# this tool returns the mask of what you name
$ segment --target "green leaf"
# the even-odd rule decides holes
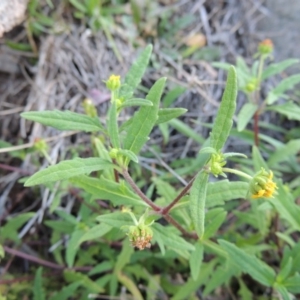
[[[3,247],[0,243],[0,261],[1,263],[1,259],[5,257],[5,252]]]
[[[42,184],[50,182],[68,179],[72,177],[78,176],[84,174],[88,174],[94,171],[103,170],[111,168],[116,168],[116,166],[110,162],[106,160],[99,158],[76,158],[72,160],[66,160],[42,170],[39,171],[33,175],[25,182],[24,186],[30,186]]]
[[[218,153],[215,148],[211,147],[203,147],[199,152],[199,154],[205,154],[203,153],[212,154],[216,154]]]
[[[289,223],[290,223],[293,228],[299,231],[300,231],[300,206],[299,206],[293,202],[293,199],[290,193],[288,193],[282,183],[277,183],[278,189],[278,195],[273,198],[270,202],[275,207],[279,214],[281,218],[285,219]]]
[[[163,107],[168,107],[181,95],[187,90],[185,87],[178,86],[168,92],[162,99]]]
[[[42,270],[44,270],[40,267],[39,267],[36,272],[33,287],[33,300],[45,300],[45,293],[43,288],[42,277]]]
[[[148,94],[146,98],[153,103],[153,107],[141,107],[139,111],[135,113],[131,126],[128,128],[128,132],[126,138],[124,142],[124,148],[129,150],[137,154],[148,139],[148,137],[152,130],[156,122],[158,113],[160,99],[165,85],[166,78],[161,78],[153,85]]]
[[[82,236],[83,236],[85,232],[82,230],[76,230],[71,234],[66,250],[66,261],[69,268],[70,268],[73,266],[75,258],[76,255],[80,245],[80,240]]]
[[[97,117],[90,117],[86,115],[76,113],[69,111],[59,111],[55,110],[53,111],[36,111],[20,113],[22,114],[20,115],[26,119],[40,123],[47,126],[50,126],[59,130],[76,130],[90,132],[100,131],[104,131],[104,128]]]
[[[228,72],[228,75],[225,90],[223,94],[222,100],[212,130],[210,138],[211,140],[210,146],[214,148],[218,151],[223,147],[228,137],[233,123],[232,119],[235,111],[236,106],[237,86],[237,81],[235,67],[231,66]]]
[[[224,180],[215,182],[211,183],[208,183],[206,201],[206,207],[212,207],[218,205],[223,205],[225,200],[226,201],[240,198],[245,199],[249,186],[250,185],[246,182],[240,181],[230,182],[227,180]]]
[[[73,271],[65,270],[64,273],[64,277],[67,282],[80,282],[83,287],[89,291],[95,293],[100,293],[104,292],[104,289],[97,284],[97,283],[93,281],[87,276],[81,273]]]
[[[158,118],[155,125],[170,121],[171,120],[178,117],[183,114],[187,112],[187,109],[183,108],[163,108],[158,111]]]
[[[300,82],[300,74],[296,74],[286,78],[279,83],[274,89],[270,91],[267,98],[267,102],[268,104],[272,104],[288,90],[293,88],[294,86]]]
[[[169,124],[179,132],[188,137],[191,138],[200,144],[203,144],[205,140],[203,137],[202,137],[187,125],[181,121],[177,119],[173,119],[168,122],[168,124]]]
[[[291,257],[289,257],[288,261],[286,263],[280,270],[277,276],[276,281],[277,283],[281,283],[285,280],[287,279],[287,278],[290,274],[292,270],[293,262],[293,258]]]
[[[108,261],[105,261],[97,265],[88,273],[90,276],[104,272],[105,272],[112,269],[113,267],[113,266],[112,262]]]
[[[189,263],[190,265],[191,275],[194,280],[197,280],[199,273],[200,272],[203,259],[203,244],[202,244],[199,242],[197,242],[195,246],[195,250],[192,253],[190,257]]]
[[[117,114],[117,110],[116,101],[113,101],[111,104],[108,114],[108,121],[107,126],[108,132],[112,146],[117,149],[120,148],[119,134],[118,129]]]
[[[276,111],[277,112],[281,114],[286,116],[289,120],[295,120],[300,121],[300,109],[299,105],[296,104],[291,101],[281,105],[268,106],[268,110]]]
[[[264,80],[272,76],[280,73],[290,66],[291,66],[300,62],[299,61],[298,59],[288,59],[281,62],[272,64],[266,68],[264,70],[262,74],[262,80]]]
[[[123,241],[123,245],[121,253],[118,256],[115,264],[114,271],[116,273],[117,273],[123,270],[123,269],[130,261],[131,256],[134,252],[134,248],[131,245],[128,238]]]
[[[2,240],[8,239],[17,241],[19,239],[18,236],[18,231],[21,226],[35,215],[35,213],[30,212],[28,213],[23,213],[21,214],[8,219],[6,224],[2,227],[0,227],[0,236]]]
[[[125,85],[121,87],[119,94],[120,97],[124,97],[125,99],[129,99],[133,94],[134,91],[140,83],[148,65],[152,51],[152,45],[148,45],[143,51],[132,65],[125,78]]]
[[[175,251],[181,250],[186,251],[194,251],[195,247],[184,239],[182,238],[172,230],[173,228],[163,226],[158,223],[154,223],[151,228],[153,229],[155,240],[157,235],[161,237],[160,238],[164,244],[166,246],[173,249]]]
[[[290,277],[286,280],[284,281],[283,285],[292,293],[296,294],[300,293],[300,286],[299,284],[300,280],[300,276],[297,272],[294,276]]]
[[[295,155],[299,152],[300,148],[300,139],[296,139],[288,142],[288,143],[281,147],[277,148],[275,152],[269,157],[268,164],[270,167],[276,165],[276,164],[287,160],[290,156],[294,156]]]
[[[134,281],[124,274],[120,272],[118,272],[117,275],[118,281],[129,290],[133,297],[133,299],[138,300],[143,300],[144,298],[141,293],[139,288],[136,285]]]
[[[85,176],[76,177],[71,179],[71,182],[75,185],[83,189],[87,192],[98,197],[99,198],[105,200],[109,200],[115,205],[132,205],[147,206],[147,204],[143,201],[134,193],[130,190],[123,184],[113,182],[104,178],[98,179]]]
[[[135,106],[153,106],[153,104],[150,100],[139,98],[133,98],[128,100],[127,100],[123,103],[122,104],[120,107],[121,108]]]
[[[205,213],[205,206],[207,189],[207,185],[209,176],[210,175],[203,171],[200,171],[197,175],[194,181],[190,191],[190,205],[191,219],[194,225],[197,234],[198,234],[200,240],[202,238],[204,233]]]
[[[79,244],[83,243],[83,242],[91,240],[95,240],[103,236],[107,233],[112,229],[112,227],[108,225],[103,223],[104,224],[99,224],[94,226],[82,235],[79,241]]]
[[[50,298],[48,299],[51,300],[67,300],[69,299],[76,294],[77,293],[75,293],[78,288],[82,283],[80,281],[78,282],[74,282],[69,285],[65,286],[67,287],[62,288],[62,290]]]
[[[204,236],[203,234],[203,239],[208,239],[214,236],[218,230],[225,220],[227,215],[227,212],[220,208],[219,209],[215,209],[210,211],[206,214],[205,231]],[[213,215],[215,216],[210,217],[209,214],[215,211],[217,212]]]
[[[247,125],[252,118],[258,108],[259,107],[255,104],[251,103],[246,103],[242,108],[239,113],[238,115],[237,126],[237,130],[240,131],[244,130]]]
[[[124,149],[119,149],[118,152],[118,154],[121,154],[130,160],[135,161],[133,162],[138,163],[138,158],[132,151]]]
[[[116,228],[120,228],[123,226],[129,226],[133,225],[133,221],[129,214],[120,212],[115,212],[113,213],[105,214],[97,217],[96,220],[100,222],[104,223],[108,225]]]
[[[286,288],[282,285],[277,283],[274,284],[274,289],[279,292],[282,297],[280,298],[284,300],[289,300],[294,299],[290,297],[288,292]]]
[[[257,172],[261,170],[261,168],[263,168],[267,170],[269,170],[269,168],[267,164],[263,158],[261,154],[259,148],[254,145],[252,149],[252,153],[254,168],[255,172]]]
[[[254,279],[262,284],[266,286],[271,287],[275,281],[275,273],[273,269],[253,255],[247,254],[244,250],[239,248],[233,244],[228,242],[224,240],[218,240],[218,242],[224,250],[228,253],[231,263],[243,272],[248,274]]]

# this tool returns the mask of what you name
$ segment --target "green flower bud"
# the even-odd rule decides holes
[[[226,165],[226,161],[222,152],[216,153],[218,154],[213,153],[209,162],[210,172],[216,177],[220,176],[218,175],[226,176],[223,171],[223,167]]]
[[[265,40],[261,42],[258,46],[258,50],[259,54],[264,55],[268,55],[272,53],[273,51],[274,45],[273,47],[273,42],[269,39],[265,39]]]
[[[83,102],[82,104],[85,112],[86,114],[87,115],[91,117],[95,117],[97,116],[97,112],[96,108],[93,103],[91,99],[86,98]]]
[[[111,91],[115,91],[119,89],[121,85],[120,76],[118,75],[111,75],[107,81],[106,82],[106,87]]]

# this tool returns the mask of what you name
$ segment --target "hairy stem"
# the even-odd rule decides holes
[[[161,214],[164,215],[168,213],[178,202],[187,192],[188,194],[188,192],[192,185],[194,181],[195,177],[184,187],[184,188],[174,200],[168,205],[161,210]]]
[[[122,175],[123,175],[125,179],[132,188],[139,196],[142,200],[150,206],[153,210],[157,212],[161,211],[161,207],[158,206],[151,201],[140,189],[135,183],[128,172],[127,169],[123,169],[122,171]]]

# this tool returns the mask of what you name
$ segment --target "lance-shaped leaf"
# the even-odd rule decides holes
[[[99,158],[74,158],[76,159],[63,161],[55,165],[49,167],[45,169],[39,171],[33,175],[25,182],[24,186],[31,186],[56,181],[68,179],[72,177],[78,176],[84,174],[88,174],[94,171],[102,170],[110,168],[116,168],[116,166],[110,162],[106,160]]]
[[[104,128],[97,117],[92,117],[85,115],[69,111],[59,111],[56,110],[52,111],[39,111],[25,112],[20,115],[26,119],[40,123],[47,126],[50,126],[59,130],[76,130],[90,132],[100,131],[104,131]]]
[[[267,110],[272,110],[277,112],[281,114],[286,116],[289,120],[295,120],[300,121],[300,106],[291,101],[280,105],[268,106]]]
[[[229,135],[233,122],[232,121],[236,106],[237,86],[237,78],[235,69],[232,65],[229,70],[225,89],[217,116],[213,126],[210,138],[212,143],[209,145],[217,150],[221,150],[225,143]]]
[[[204,233],[205,213],[205,205],[207,189],[207,185],[209,176],[210,175],[203,171],[200,171],[197,175],[194,181],[190,191],[190,205],[191,219],[195,227],[195,231],[196,231],[199,237],[199,239],[201,239]]]
[[[118,129],[117,116],[117,112],[116,101],[111,102],[111,106],[108,113],[108,121],[107,126],[108,132],[111,142],[112,146],[115,148],[120,148],[119,134]]]
[[[127,100],[123,103],[122,104],[120,107],[121,108],[135,106],[153,106],[153,104],[150,100],[139,98],[133,98],[128,100]]]
[[[118,96],[128,99],[132,96],[134,91],[141,81],[142,78],[145,72],[148,65],[149,61],[152,51],[152,45],[148,45],[139,56],[132,65],[125,78],[125,83],[121,88]]]
[[[266,286],[272,286],[275,281],[275,274],[274,270],[262,261],[257,258],[253,255],[248,254],[244,250],[239,248],[233,244],[228,242],[224,240],[218,240],[218,242],[225,251],[227,252],[230,259],[230,262],[243,272],[248,274],[254,279]]]
[[[260,79],[264,80],[276,74],[278,74],[280,73],[290,66],[295,65],[293,64],[299,63],[299,59],[288,59],[278,63],[273,63],[267,67],[265,69],[262,74],[262,78]]]
[[[258,108],[259,107],[255,104],[251,103],[246,103],[242,108],[239,113],[238,115],[237,126],[237,130],[240,131],[244,130],[247,125],[252,118]]]
[[[40,267],[39,267],[36,272],[33,287],[33,299],[36,300],[45,300],[45,292],[43,286],[42,271],[44,270]]]
[[[100,222],[102,223],[100,224],[106,224],[107,226],[111,226],[116,228],[120,228],[123,226],[129,226],[133,225],[133,221],[129,214],[127,213],[118,212],[114,212],[114,213],[105,214],[97,217],[96,220]]]
[[[156,122],[156,124],[160,124],[171,120],[178,117],[188,111],[186,110],[188,109],[180,108],[163,108],[158,111],[158,118]]]
[[[197,280],[197,279],[199,275],[203,259],[203,252],[204,248],[202,243],[198,242],[197,242],[195,246],[195,250],[192,253],[189,261],[191,273],[193,280]]]
[[[147,95],[146,99],[151,101],[154,105],[150,107],[141,107],[139,111],[134,115],[133,120],[128,130],[126,138],[124,142],[124,148],[129,150],[136,154],[139,152],[147,140],[150,133],[156,122],[158,116],[158,112],[160,100],[165,84],[166,78],[161,78],[154,84]]]
[[[113,182],[104,178],[99,179],[93,178],[86,176],[81,176],[79,177],[75,177],[70,180],[73,184],[83,189],[87,192],[98,197],[100,199],[106,200],[110,200],[114,205],[134,205],[147,206],[147,204],[140,199],[137,195],[130,190],[123,184]]]

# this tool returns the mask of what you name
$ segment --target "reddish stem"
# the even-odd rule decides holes
[[[67,267],[63,265],[59,265],[33,256],[15,249],[10,248],[6,246],[3,246],[3,247],[5,251],[6,252],[16,256],[21,257],[27,260],[31,261],[40,265],[54,269],[62,270],[67,269]],[[92,267],[90,266],[82,266],[84,267],[78,267],[70,268],[68,269],[73,270],[88,271],[92,269]]]
[[[125,170],[124,168],[122,173],[125,179],[136,193],[139,195],[142,200],[150,206],[153,210],[157,212],[161,211],[161,207],[158,206],[151,201],[139,188],[135,183],[126,169]]]
[[[184,188],[179,194],[170,204],[163,208],[162,207],[161,214],[163,215],[167,214],[178,202],[189,190],[191,187],[195,179],[195,176]]]

